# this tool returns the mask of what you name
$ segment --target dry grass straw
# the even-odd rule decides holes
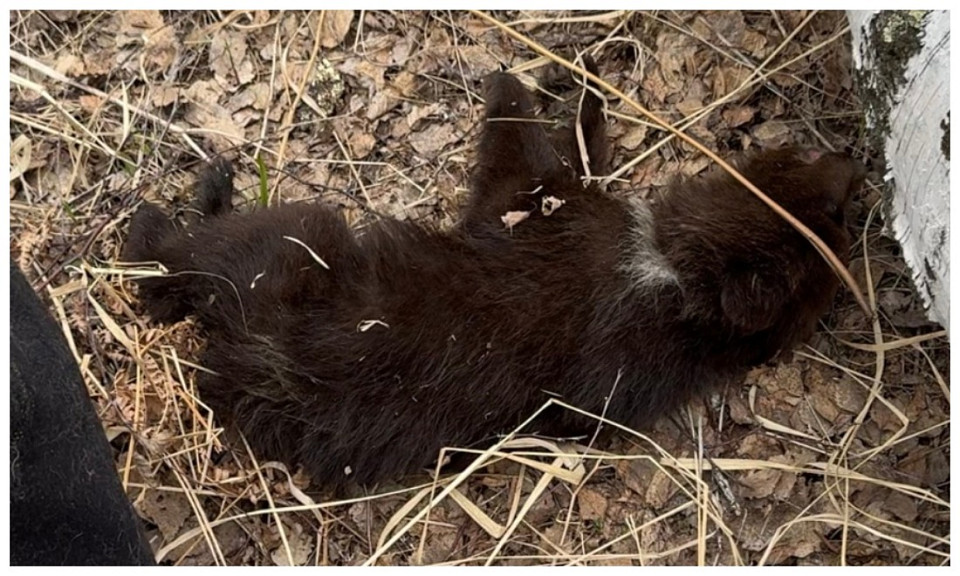
[[[495,457],[512,460],[523,465],[521,475],[527,466],[542,472],[533,489],[507,527],[496,525],[491,533],[503,533],[493,549],[482,561],[486,565],[513,557],[501,557],[499,553],[553,479],[565,481],[573,488],[580,486],[585,478],[583,462],[591,460],[646,460],[662,472],[689,498],[688,502],[657,518],[662,521],[694,505],[702,518],[700,537],[696,544],[703,551],[706,540],[708,522],[713,522],[731,545],[735,558],[739,558],[732,531],[725,525],[713,499],[707,497],[711,489],[696,471],[689,470],[648,436],[597,415],[592,414],[551,398],[530,418],[507,435],[497,444],[482,453],[439,494],[398,531],[380,544],[365,564],[372,564],[419,521],[427,517],[431,509],[435,507],[474,472]],[[537,444],[548,450],[533,452],[509,452],[505,450],[529,445],[529,441],[510,444],[538,415],[551,406],[558,406],[594,420],[599,424],[614,427],[650,446],[659,458],[643,455],[631,456],[597,453],[586,448],[569,445],[565,447],[541,441]],[[540,558],[554,562],[575,565],[603,557],[600,553],[621,540],[635,537],[638,532],[650,526],[649,522],[636,527],[635,531],[627,532],[594,550],[575,555],[560,551]],[[424,494],[419,494],[399,511],[395,517],[409,513],[423,498]],[[551,463],[537,462],[529,457],[553,458]],[[469,516],[475,506],[462,506]],[[460,504],[464,498],[462,494],[452,500]],[[420,538],[426,540],[426,526]],[[388,526],[397,525],[392,519]],[[470,453],[479,451],[455,450]],[[679,477],[668,470],[673,469]]]
[[[288,108],[280,128],[282,135],[278,156],[278,169],[282,169],[285,158],[285,153],[291,128],[292,120],[298,104],[303,95],[310,72],[314,68],[321,41],[323,23],[326,15],[326,11],[320,11],[314,35],[313,45],[306,68],[302,72],[300,80],[296,86],[292,104]],[[279,178],[271,191],[271,198],[276,196],[279,183]],[[287,80],[287,85],[292,87],[293,83],[287,74],[284,65],[284,76]],[[285,56],[281,62],[286,63],[286,51],[284,51]]]
[[[11,59],[18,62],[43,75],[60,83],[65,84],[101,98],[121,107],[125,118],[131,113],[144,117],[164,126],[170,131],[179,135],[188,146],[201,158],[206,158],[206,153],[190,138],[190,133],[202,134],[209,131],[186,129],[132,105],[123,100],[82,83],[76,81],[60,73],[35,59],[11,49],[10,53]],[[11,81],[16,83],[29,81],[11,73]]]

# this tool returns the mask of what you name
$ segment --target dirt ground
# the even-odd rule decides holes
[[[260,462],[223,432],[193,387],[203,335],[192,321],[160,326],[142,314],[134,288],[116,264],[130,216],[142,199],[183,209],[202,156],[220,152],[236,160],[239,211],[267,202],[316,201],[338,206],[356,228],[388,216],[446,228],[456,221],[482,116],[481,78],[502,66],[534,87],[550,67],[549,60],[477,15],[464,12],[19,12],[11,13],[11,252],[64,329],[115,452],[118,470],[161,562],[171,564],[543,564],[646,565],[667,564],[937,565],[949,563],[949,344],[942,330],[926,321],[896,244],[882,234],[882,178],[874,172],[857,202],[851,269],[877,313],[874,323],[845,291],[810,344],[643,430],[602,434],[596,443],[525,437],[522,429],[483,456],[487,463],[470,474],[426,475],[337,499],[282,462]],[[608,83],[722,155],[798,142],[847,152],[871,165],[842,12],[621,12],[493,12],[494,19],[566,59],[584,51],[595,56]],[[611,96],[605,109],[616,150],[607,189],[617,195],[646,195],[678,175],[694,176],[710,168],[708,159]],[[565,94],[542,94],[546,113],[555,118],[576,106],[573,81]]]

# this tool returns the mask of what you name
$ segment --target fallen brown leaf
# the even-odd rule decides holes
[[[432,159],[447,145],[457,140],[459,136],[452,125],[448,124],[433,124],[422,130],[411,134],[408,139],[409,142],[416,152],[427,159]]]
[[[349,30],[354,17],[354,10],[326,10],[323,15],[323,21],[321,33],[321,46],[325,48],[333,48],[339,45],[345,38]]]
[[[581,519],[586,520],[602,520],[605,516],[608,505],[607,498],[600,492],[596,489],[591,487],[586,487],[581,489],[577,496],[577,501],[580,513]]]
[[[209,50],[209,64],[215,75],[221,82],[230,84],[234,86],[241,86],[250,82],[254,77],[254,67],[247,55],[246,33],[239,31],[233,31],[225,28],[217,31],[211,40]]]

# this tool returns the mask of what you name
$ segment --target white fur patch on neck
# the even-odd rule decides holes
[[[660,251],[655,244],[653,215],[648,201],[641,199],[630,199],[628,209],[632,220],[629,227],[623,249],[619,270],[630,279],[631,289],[642,290],[673,284],[680,285],[676,272],[664,255]]]

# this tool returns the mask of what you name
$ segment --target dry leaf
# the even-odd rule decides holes
[[[732,128],[740,126],[751,121],[755,115],[756,109],[749,106],[734,106],[723,109],[722,117],[728,127]]]
[[[407,97],[413,97],[416,93],[417,84],[415,75],[406,71],[401,71],[395,78],[391,86],[402,96]]]
[[[233,555],[241,551],[250,540],[251,536],[235,521],[213,527],[214,537],[223,556],[230,562]],[[207,545],[196,546],[193,542],[186,542],[180,547],[168,554],[168,558],[177,559],[182,558],[184,553],[188,554],[186,558],[177,561],[178,566],[208,566],[215,565],[216,561]]]
[[[778,73],[771,76],[771,80],[780,87],[787,88],[792,88],[801,85],[801,81],[793,74],[783,73]]]
[[[935,487],[947,482],[950,478],[950,463],[944,453],[943,448],[939,448],[934,450],[927,456],[924,474],[924,482],[927,487]]]
[[[918,510],[916,500],[900,492],[893,491],[883,499],[883,504],[885,509],[904,522],[913,522],[918,517]]]
[[[160,28],[152,31],[146,35],[145,60],[148,70],[166,71],[172,67],[177,60],[179,55],[180,45],[176,37],[174,28],[171,26],[164,26]]]
[[[746,30],[746,27],[742,12],[737,10],[706,10],[697,15],[693,28],[696,32],[705,37],[714,35],[733,45],[739,44]]]
[[[198,104],[211,105],[216,105],[222,92],[216,82],[212,80],[199,80],[187,88],[184,93],[187,100]]]
[[[665,81],[675,89],[681,88],[686,77],[697,71],[695,69],[684,70],[685,65],[692,60],[697,50],[696,40],[678,32],[666,31],[658,36],[656,42],[661,72]]]
[[[580,515],[583,520],[601,520],[605,517],[608,505],[607,498],[601,493],[595,489],[590,487],[586,487],[581,490],[577,497],[577,501],[580,511]]]
[[[116,18],[118,19],[120,36],[116,39],[119,45],[123,45],[140,40],[143,34],[161,27],[165,24],[159,10],[127,10],[116,13]]]
[[[139,44],[143,46],[140,56],[148,71],[166,71],[174,64],[179,53],[179,43],[173,27],[166,25],[160,12],[156,10],[132,10],[118,12],[116,16],[118,23],[118,33],[116,37],[116,46],[121,47],[133,44]],[[140,58],[129,58],[129,51],[115,55],[119,63],[124,65],[129,69],[137,72],[140,65]]]
[[[657,470],[656,466],[649,460],[645,458],[640,459],[622,460],[618,462],[617,467],[619,476],[623,478],[624,484],[630,489],[640,495],[645,495],[651,479]]]
[[[703,155],[699,155],[695,157],[684,161],[681,166],[681,173],[686,176],[695,176],[707,168],[712,162],[709,158]]]
[[[374,63],[366,59],[358,58],[349,58],[339,65],[339,70],[343,73],[354,77],[369,91],[378,91],[383,89],[385,85],[385,67]]]
[[[834,400],[838,407],[847,412],[853,414],[859,413],[867,401],[868,393],[861,385],[848,376],[843,376],[837,381],[831,382],[830,384],[834,392]]]
[[[234,31],[224,28],[217,31],[211,40],[209,50],[209,64],[217,78],[222,82],[235,83],[240,86],[249,83],[254,77],[254,66],[247,56],[246,34],[241,31]]]
[[[114,70],[114,64],[116,57],[112,51],[104,49],[89,52],[82,55],[85,70],[87,75],[96,76],[100,76],[105,75]]]
[[[390,54],[390,59],[388,64],[392,66],[401,66],[405,65],[414,46],[410,38],[404,37],[394,42]]]
[[[75,19],[79,12],[76,10],[47,10],[43,12],[45,16],[56,22],[60,22],[61,23],[70,21]]]
[[[432,103],[434,104],[422,105],[416,105],[412,106],[405,119],[407,125],[412,129],[416,129],[421,120],[437,114],[441,111],[442,105],[438,103]]]
[[[530,217],[531,211],[510,211],[501,216],[501,220],[504,224],[506,228],[512,232],[513,227]]]
[[[12,181],[24,174],[29,168],[31,162],[32,152],[32,144],[28,136],[21,133],[14,141],[11,145],[10,152],[10,163],[11,167],[9,180]]]
[[[541,209],[542,213],[546,216],[550,216],[552,214],[563,205],[565,204],[565,200],[560,199],[553,196],[546,196],[542,198]]]
[[[86,112],[91,114],[95,113],[103,106],[105,99],[99,96],[90,94],[86,94],[78,97],[78,102],[81,108]]]
[[[766,36],[753,30],[748,29],[744,32],[742,45],[755,58],[760,59],[767,58],[769,50],[766,49],[768,41]]]
[[[297,523],[293,523],[292,527],[286,526],[285,534],[289,545],[290,555],[295,566],[302,566],[307,564],[312,558],[314,534],[306,532],[301,524]],[[280,546],[271,551],[270,556],[276,566],[286,566],[290,565],[286,547],[281,542]]]
[[[646,73],[642,81],[643,94],[651,96],[655,99],[658,104],[662,104],[666,99],[669,94],[669,89],[661,71],[656,68]]]
[[[703,108],[703,104],[702,99],[692,94],[688,94],[682,101],[677,103],[676,106],[677,110],[685,117],[691,117]],[[695,83],[694,86],[699,86],[699,83]]]
[[[553,554],[557,550],[561,550],[569,555],[573,550],[574,544],[571,540],[571,535],[568,529],[566,539],[563,538],[565,530],[563,524],[558,522],[553,524],[542,532],[544,542],[542,545],[544,550],[549,550]],[[561,540],[564,543],[561,545]]]
[[[753,128],[752,133],[753,137],[760,142],[762,147],[773,148],[777,148],[783,146],[788,140],[790,135],[790,131],[788,127],[784,122],[776,120],[770,120],[759,125]]]
[[[818,523],[807,522],[809,523],[800,523],[788,530],[774,548],[767,561],[769,565],[777,565],[784,564],[789,558],[804,558],[821,549],[823,541],[822,535],[818,531]]]
[[[209,137],[223,147],[235,146],[244,140],[244,132],[242,127],[237,125],[229,110],[217,103],[223,91],[215,80],[202,80],[196,82],[185,90],[185,97],[188,102],[184,116],[187,123],[210,131]]]
[[[421,131],[413,133],[409,136],[408,140],[410,144],[418,154],[427,159],[433,159],[446,146],[459,138],[452,125],[448,124],[434,124]]]
[[[323,15],[323,21],[321,35],[321,46],[325,48],[333,48],[339,45],[345,38],[349,30],[354,17],[354,10],[326,10]]]
[[[749,471],[739,479],[739,483],[744,489],[740,494],[745,498],[751,498],[755,499],[768,497],[772,494],[780,478],[780,470],[762,468]]]
[[[647,488],[645,495],[645,499],[648,504],[656,509],[660,509],[666,506],[669,501],[677,492],[680,489],[675,480],[662,470],[655,469],[649,482]]]
[[[367,131],[362,130],[358,130],[352,132],[347,138],[350,149],[355,160],[365,159],[377,144],[377,139]]]
[[[458,531],[453,528],[441,525],[431,528],[424,546],[422,557],[418,559],[418,563],[427,566],[439,563],[447,560],[450,554],[454,549],[457,543]]]
[[[399,105],[402,102],[388,91],[384,90],[375,93],[368,103],[364,116],[369,120],[374,120],[382,116]]]
[[[654,155],[641,162],[631,174],[631,184],[638,188],[647,188],[653,185],[656,178],[661,172],[661,168],[664,162],[662,158],[658,155]]]
[[[451,65],[460,72],[461,67],[463,76],[467,81],[477,80],[481,79],[491,72],[498,69],[500,64],[499,60],[491,53],[487,46],[483,45],[462,45],[455,51],[460,60],[452,60]],[[448,59],[454,55],[450,53],[449,48],[444,48],[445,57]]]
[[[181,92],[181,90],[177,87],[167,85],[163,85],[155,89],[150,92],[150,100],[154,107],[164,107],[176,102]]]
[[[836,422],[841,412],[834,401],[835,394],[833,382],[826,382],[821,372],[811,370],[806,380],[808,392],[805,395],[807,401],[822,418],[827,422]]]
[[[220,105],[191,104],[187,108],[183,118],[189,123],[195,126],[209,131],[208,137],[217,142],[219,147],[227,148],[241,144],[244,140],[245,135],[242,127],[238,126],[228,111]]]
[[[624,136],[619,139],[619,145],[628,150],[636,150],[644,141],[648,132],[648,127],[645,125],[635,125],[628,130]]]
[[[79,76],[85,74],[85,67],[82,59],[79,57],[69,52],[64,52],[56,61],[53,66],[56,71],[68,76]]]
[[[146,490],[144,496],[138,503],[138,509],[142,514],[158,527],[165,540],[170,541],[178,534],[185,521],[192,513],[191,507],[185,495],[178,492],[170,492],[155,490]]]
[[[230,112],[236,112],[244,108],[249,107],[260,111],[265,110],[271,101],[271,94],[269,84],[265,82],[258,82],[248,86],[234,94],[227,102],[225,106]]]
[[[738,65],[730,66],[718,66],[713,77],[713,95],[715,99],[722,97],[738,89],[750,77],[751,71],[744,66]]]

